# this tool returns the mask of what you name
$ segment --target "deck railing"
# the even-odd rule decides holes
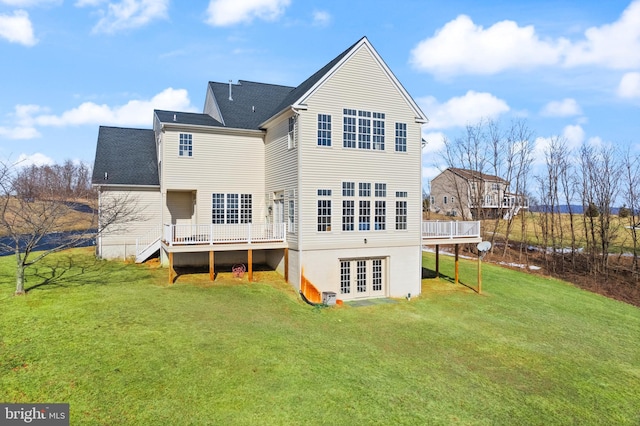
[[[422,238],[445,238],[480,237],[480,221],[424,221],[422,224]]]
[[[282,242],[286,241],[286,223],[280,223],[268,224],[262,223],[251,223],[247,224],[207,224],[187,225],[165,224],[163,234],[163,241],[170,246],[177,245],[190,245],[238,243]]]

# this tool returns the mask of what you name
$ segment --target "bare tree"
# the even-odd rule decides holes
[[[633,251],[633,257],[632,270],[637,280],[638,276],[638,252],[639,240],[638,227],[640,223],[640,157],[631,155],[628,150],[623,157],[623,169],[622,184],[624,188],[622,192],[624,197],[625,202],[629,211],[628,220],[632,243]]]
[[[65,174],[54,173],[55,167],[21,169],[15,165],[0,163],[0,244],[0,251],[14,252],[16,259],[16,294],[25,294],[25,270],[50,254],[79,245],[95,238],[98,234],[116,224],[135,219],[137,208],[136,203],[131,200],[112,199],[106,204],[100,206],[100,218],[98,214],[95,193],[90,187],[81,188],[71,183],[74,179],[70,169],[60,168]],[[77,205],[73,202],[78,198],[89,200],[89,207],[82,216],[74,209]],[[86,167],[81,174],[85,180]],[[59,179],[63,176],[70,176],[70,179]],[[70,185],[74,189],[70,193]]]

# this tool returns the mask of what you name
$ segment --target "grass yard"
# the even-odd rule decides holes
[[[174,286],[167,286],[167,271],[149,266],[95,261],[87,249],[78,249],[53,256],[28,277],[27,288],[40,284],[23,297],[13,297],[13,257],[0,258],[0,402],[69,402],[72,424],[144,425],[263,424],[449,424],[493,425],[640,424],[640,309],[581,290],[567,284],[485,264],[482,296],[445,278],[424,280],[422,297],[369,307],[320,309],[303,304],[289,286],[271,272],[255,273],[259,282],[250,284],[221,274],[213,285],[200,276],[182,276]],[[474,285],[476,263],[462,260],[461,280]],[[441,271],[453,277],[451,258],[441,258]],[[424,266],[433,269],[434,258],[427,253]]]

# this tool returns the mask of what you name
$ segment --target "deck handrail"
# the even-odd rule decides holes
[[[248,223],[246,224],[195,224],[191,225],[183,224],[164,224],[163,241],[170,246],[177,245],[191,245],[235,243],[244,243],[248,244],[266,242],[286,242],[286,223]]]
[[[450,239],[464,237],[475,238],[480,237],[480,221],[434,221],[422,221],[422,238],[448,238]]]

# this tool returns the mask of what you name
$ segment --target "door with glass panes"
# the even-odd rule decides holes
[[[345,300],[358,298],[375,297],[385,296],[386,288],[386,260],[383,258],[365,258],[361,259],[344,259],[340,261],[340,283],[337,298]]]

